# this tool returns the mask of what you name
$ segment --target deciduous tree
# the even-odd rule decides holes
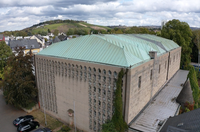
[[[53,36],[57,36],[59,32],[59,30],[55,29],[57,30],[54,30],[53,34],[55,35]]]
[[[0,79],[2,76],[3,72],[5,65],[6,67],[6,62],[8,58],[12,53],[12,51],[9,46],[4,42],[6,41],[0,41]]]
[[[4,96],[7,103],[16,106],[23,107],[27,107],[28,105],[33,103],[37,95],[37,91],[35,82],[35,78],[32,71],[33,71],[32,64],[32,56],[30,55],[24,55],[23,48],[21,47],[18,48],[20,49],[16,49],[17,56],[14,55],[9,58],[7,62],[7,66],[5,67],[4,78],[2,83],[3,91]]]
[[[163,27],[161,31],[161,36],[165,38],[170,39],[177,43],[178,45],[182,47],[181,62],[181,68],[188,69],[188,67],[190,63],[191,60],[190,55],[192,51],[191,47],[191,43],[192,31],[189,26],[186,22],[181,22],[178,20],[174,19],[166,23]]]

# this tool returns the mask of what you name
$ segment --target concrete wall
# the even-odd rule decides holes
[[[177,48],[169,53],[166,53],[160,56],[157,56],[156,58],[149,61],[140,65],[129,70],[128,75],[128,79],[126,103],[125,122],[130,123],[144,107],[150,100],[162,87],[178,70],[180,66],[180,58],[181,48]],[[138,85],[139,83],[139,77],[141,77],[141,86],[140,89]],[[171,59],[171,62],[168,66],[169,61],[167,60]],[[151,69],[153,73],[151,80]],[[175,60],[174,58],[175,55]]]
[[[43,109],[45,107],[47,112],[53,116],[69,124],[73,122],[73,118],[68,116],[68,110],[71,109],[75,111],[76,127],[85,131],[96,131],[100,130],[101,126],[107,119],[111,119],[113,112],[113,99],[116,86],[117,75],[122,68],[113,66],[69,60],[58,58],[36,55],[36,68],[37,86],[39,90],[39,100]],[[150,100],[160,89],[176,72],[179,68],[181,47],[170,52],[157,57],[133,68],[129,69],[123,80],[122,96],[124,108],[123,110],[125,117],[125,121],[129,124]],[[141,88],[138,87],[139,77],[141,77]],[[152,69],[153,71],[152,79],[150,79]],[[168,60],[171,59],[171,62]]]
[[[39,98],[42,108],[45,106],[47,112],[51,115],[65,122],[70,124],[72,120],[68,115],[68,110],[71,109],[75,111],[75,118],[77,127],[82,130],[89,131],[97,131],[101,129],[101,125],[108,119],[111,119],[113,112],[113,102],[114,92],[116,88],[116,84],[117,74],[113,73],[118,73],[122,68],[112,66],[100,65],[101,64],[88,63],[77,61],[68,60],[44,56],[36,55],[36,66],[37,86],[39,90]],[[85,72],[84,67],[88,68]],[[74,109],[74,102],[75,104],[75,110]],[[126,85],[123,83],[123,87]],[[43,105],[43,99],[45,103]],[[70,65],[71,68],[69,68],[69,63]],[[44,91],[42,95],[42,90]],[[125,93],[123,89],[123,94]],[[54,64],[51,63],[54,62]],[[91,70],[88,69],[91,68]],[[101,70],[101,72],[98,71]]]

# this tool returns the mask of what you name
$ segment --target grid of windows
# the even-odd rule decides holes
[[[113,103],[114,93],[116,89],[116,85],[114,79],[116,75],[117,77],[117,72],[114,72],[113,76],[112,73],[109,69],[109,71],[98,69],[97,72],[95,68],[93,68],[93,70],[89,67],[88,73],[89,95],[89,119],[89,128],[94,131],[100,131],[101,129],[101,125],[106,122],[107,119],[111,119],[112,116],[114,111],[113,108]],[[90,83],[90,79],[96,80],[95,81]]]

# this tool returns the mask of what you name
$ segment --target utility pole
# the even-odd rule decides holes
[[[76,124],[75,111],[75,100],[74,103],[74,119],[75,131],[76,132]]]

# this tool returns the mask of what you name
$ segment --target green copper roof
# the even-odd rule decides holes
[[[169,51],[178,47],[179,47],[177,44],[172,41],[159,37],[152,35],[146,35],[124,34],[116,35],[110,34],[106,34],[108,35],[88,35],[77,38],[59,42],[52,45],[38,53],[38,55],[57,57],[66,59],[86,61],[88,62],[99,63],[110,65],[113,65],[123,67],[128,67],[141,63],[150,59],[149,52],[150,51],[157,51],[158,56]]]

